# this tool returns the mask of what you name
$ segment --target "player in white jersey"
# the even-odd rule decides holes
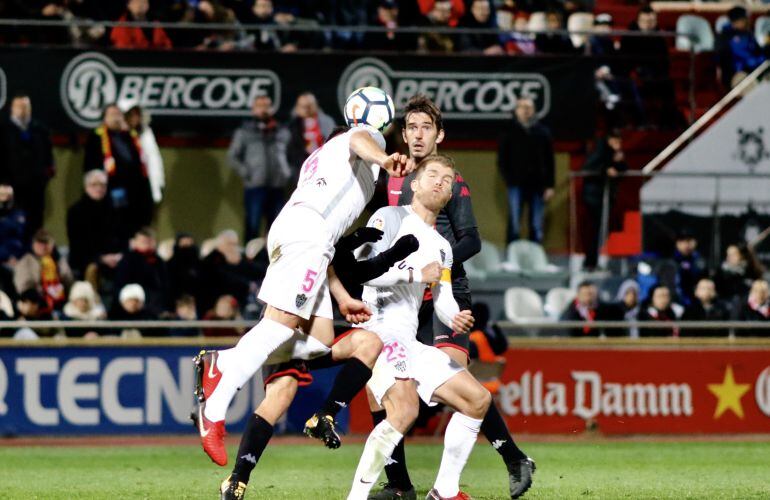
[[[373,193],[380,168],[384,168],[390,175],[403,176],[412,171],[415,165],[405,155],[384,153],[385,141],[381,133],[372,127],[362,125],[336,136],[314,152],[303,164],[297,188],[270,228],[267,240],[270,263],[258,297],[267,304],[262,320],[241,338],[235,347],[222,351],[202,351],[195,361],[198,378],[196,391],[199,404],[195,417],[204,450],[215,463],[224,466],[228,461],[224,445],[225,413],[235,393],[268,359],[272,362],[279,353],[287,358],[306,359],[327,353],[334,338],[330,292],[334,295],[344,316],[352,323],[368,320],[370,312],[363,302],[353,299],[346,291],[329,266],[336,242],[360,215]],[[353,347],[345,355],[357,356],[365,363],[374,363],[378,349],[357,353]],[[372,335],[374,346],[379,347],[379,340]]]
[[[385,251],[402,235],[413,234],[419,242],[419,249],[380,277],[365,283],[363,299],[372,309],[371,318],[360,326],[379,335],[384,345],[368,385],[377,401],[387,411],[386,419],[378,424],[369,436],[359,463],[348,500],[365,500],[393,450],[416,419],[419,408],[418,397],[431,406],[442,402],[456,410],[446,430],[444,451],[437,479],[428,497],[435,499],[457,499],[468,498],[459,489],[459,478],[476,440],[482,420],[491,402],[491,394],[461,366],[438,348],[420,343],[417,339],[418,314],[426,285],[432,286],[435,311],[442,322],[458,333],[466,334],[474,323],[470,311],[460,311],[452,293],[451,278],[452,256],[451,246],[435,229],[436,218],[451,196],[455,173],[452,159],[435,154],[424,159],[417,168],[415,177],[410,186],[414,193],[412,204],[406,207],[388,207],[378,210],[369,221],[369,225],[382,230],[384,234],[381,240],[371,245],[370,253]]]

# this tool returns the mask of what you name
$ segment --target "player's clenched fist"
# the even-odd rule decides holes
[[[441,276],[442,270],[441,265],[437,262],[432,262],[422,268],[421,273],[423,283],[435,283],[439,281]]]
[[[371,312],[364,302],[351,298],[339,302],[339,309],[341,313],[349,323],[354,324],[362,323],[369,320],[371,317]]]
[[[456,314],[452,321],[452,328],[455,333],[465,334],[469,333],[475,321],[470,310],[463,310]]]

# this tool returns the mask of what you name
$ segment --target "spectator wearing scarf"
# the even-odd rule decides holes
[[[613,304],[599,302],[597,286],[590,282],[583,282],[578,285],[576,298],[561,315],[560,320],[565,321],[584,321],[589,323],[595,321],[617,321],[622,319],[622,314],[619,308]],[[586,325],[582,327],[570,329],[570,336],[577,337],[597,337],[601,335],[612,336],[618,336],[623,335],[623,331],[618,329],[600,329]]]
[[[648,305],[641,307],[638,318],[641,321],[659,321],[663,322],[678,321],[682,316],[684,311],[683,307],[678,304],[672,303],[671,298],[671,293],[668,287],[663,285],[658,285],[653,290],[650,302]],[[678,326],[671,329],[647,328],[640,329],[640,337],[664,337],[668,336],[679,337],[680,332]]]

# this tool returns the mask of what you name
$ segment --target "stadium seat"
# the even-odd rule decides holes
[[[550,275],[560,272],[559,268],[550,264],[543,247],[539,244],[525,240],[517,240],[508,245],[506,253],[507,261],[511,263],[515,263],[523,274],[530,276],[546,275]]]
[[[759,45],[763,47],[765,46],[767,41],[767,37],[770,36],[770,16],[761,16],[756,19],[755,24],[755,37]]]
[[[714,25],[714,31],[717,35],[721,33],[724,27],[730,24],[729,18],[725,15],[721,15],[715,20]]]
[[[571,289],[563,287],[557,287],[548,291],[545,297],[544,312],[550,319],[558,320],[564,310],[567,306],[575,297],[575,291]]]
[[[594,14],[583,12],[575,12],[568,17],[567,28],[570,32],[576,31],[583,32],[589,32],[593,29],[594,23]],[[583,48],[588,41],[590,35],[586,33],[570,33],[570,38],[574,47],[578,49]]]
[[[501,271],[502,267],[500,253],[497,247],[492,243],[486,240],[482,240],[480,252],[469,259],[466,264],[470,264],[470,267],[476,271],[487,275],[491,273],[495,273]]]
[[[678,36],[676,39],[676,49],[683,51],[691,51],[698,53],[706,51],[710,51],[714,49],[714,35],[708,22],[705,18],[694,15],[683,15],[678,18],[676,25],[676,32],[682,34],[691,36]]]
[[[543,304],[541,297],[534,291],[527,288],[514,287],[506,289],[504,297],[504,306],[506,318],[510,321],[516,323],[525,323],[529,321],[540,321],[544,319]]]
[[[546,21],[546,17],[545,12],[540,11],[531,13],[528,22],[528,29],[533,32],[540,32],[545,31],[547,26]]]

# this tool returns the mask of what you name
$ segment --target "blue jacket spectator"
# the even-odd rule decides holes
[[[7,263],[11,258],[19,259],[25,253],[24,234],[26,218],[23,211],[15,207],[14,202],[14,192],[12,186],[0,183],[0,264]]]
[[[734,87],[739,81],[741,76],[745,76],[764,62],[765,57],[753,34],[749,29],[749,22],[746,9],[742,7],[733,7],[728,13],[730,24],[723,29],[717,41],[717,47],[722,83],[728,88]]]

